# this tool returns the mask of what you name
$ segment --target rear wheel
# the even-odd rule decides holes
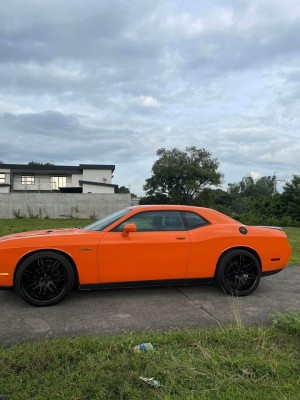
[[[254,255],[248,251],[240,249],[236,249],[227,252],[220,258],[215,275],[215,279],[219,287],[229,294],[239,296],[245,296],[251,294],[257,287],[260,281],[261,275],[261,268],[259,260]]]
[[[21,297],[28,303],[35,306],[48,306],[56,304],[64,298],[73,286],[74,282],[74,273],[73,268],[69,260],[64,256],[54,252],[46,251],[42,251],[29,256],[27,259],[23,261],[16,273],[15,284],[16,290]]]

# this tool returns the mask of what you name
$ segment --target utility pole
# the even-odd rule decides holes
[[[273,182],[273,195],[277,194],[276,193],[277,184],[279,184],[283,182],[285,182],[285,180],[283,180],[277,179],[276,175],[276,171],[274,171]]]

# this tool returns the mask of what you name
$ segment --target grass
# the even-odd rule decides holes
[[[35,230],[52,229],[74,227],[84,227],[93,222],[93,220],[87,219],[37,219],[31,219],[0,219],[0,236],[8,235],[9,234],[28,231]]]
[[[290,260],[290,264],[300,264],[300,228],[290,227],[286,227],[288,228],[284,228],[284,230],[288,238],[289,243],[292,247],[292,255]]]
[[[8,235],[8,234],[20,232],[33,230],[52,229],[56,228],[79,227],[85,226],[93,222],[93,220],[73,219],[0,219],[0,236]],[[292,247],[292,255],[290,261],[291,264],[300,264],[300,228],[295,228],[289,227],[284,229],[288,237],[289,242]]]
[[[10,399],[21,400],[32,399],[36,400],[59,399],[173,399],[221,400],[274,399],[298,399],[300,387],[300,313],[294,312],[287,316],[276,314],[274,325],[266,327],[244,327],[230,326],[205,329],[164,332],[126,333],[122,335],[57,339],[11,347],[0,347],[0,394],[8,394]],[[134,353],[132,349],[134,345],[145,341],[152,342],[156,350],[152,352]],[[157,379],[162,385],[158,388],[152,388],[139,379],[140,375]]]

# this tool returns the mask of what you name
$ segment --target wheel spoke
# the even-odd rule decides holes
[[[25,270],[27,271],[24,271],[23,276],[24,276],[28,278],[32,279],[32,278],[34,274],[34,272],[29,270]]]
[[[61,264],[60,261],[56,260],[50,267],[51,271],[51,273],[54,273],[58,268]]]
[[[240,254],[239,259],[239,263],[240,267],[243,266],[243,258],[242,254]]]
[[[32,283],[24,287],[27,289],[32,288],[32,290],[34,290],[38,288],[39,286],[40,285],[36,283],[38,282],[32,282]],[[32,286],[37,285],[34,287]]]
[[[45,273],[45,264],[43,258],[39,258],[37,261],[37,264],[39,268],[42,273]]]
[[[229,266],[236,268],[236,265],[233,261],[229,259],[227,262]]]
[[[52,278],[52,281],[55,282],[62,282],[66,280],[66,277],[64,276],[60,277],[54,278]]]
[[[234,281],[234,282],[232,286],[232,289],[235,289],[233,290],[237,289],[237,288],[239,284],[239,279],[236,275]]]
[[[229,279],[234,277],[236,274],[236,272],[234,271],[230,272],[229,272],[225,274],[225,278],[229,278]]]
[[[254,265],[254,261],[253,261],[249,262],[249,263],[244,265],[244,269],[247,270],[248,270]]]
[[[57,293],[58,295],[59,292],[57,286],[52,282],[50,282],[49,285],[49,289],[53,292]],[[54,290],[51,289],[51,285],[52,286]]]

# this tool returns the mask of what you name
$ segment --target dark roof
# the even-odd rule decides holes
[[[34,171],[65,171],[76,172],[80,173],[84,169],[95,169],[110,170],[113,172],[115,169],[115,165],[105,165],[83,164],[79,164],[79,166],[66,166],[52,165],[54,166],[46,165],[37,165],[17,164],[0,164],[0,169],[5,169],[18,170],[17,172],[29,171],[33,172]]]
[[[87,184],[100,186],[104,186],[118,188],[118,185],[113,184],[101,183],[89,181],[79,180],[79,183],[82,187],[82,184]]]

